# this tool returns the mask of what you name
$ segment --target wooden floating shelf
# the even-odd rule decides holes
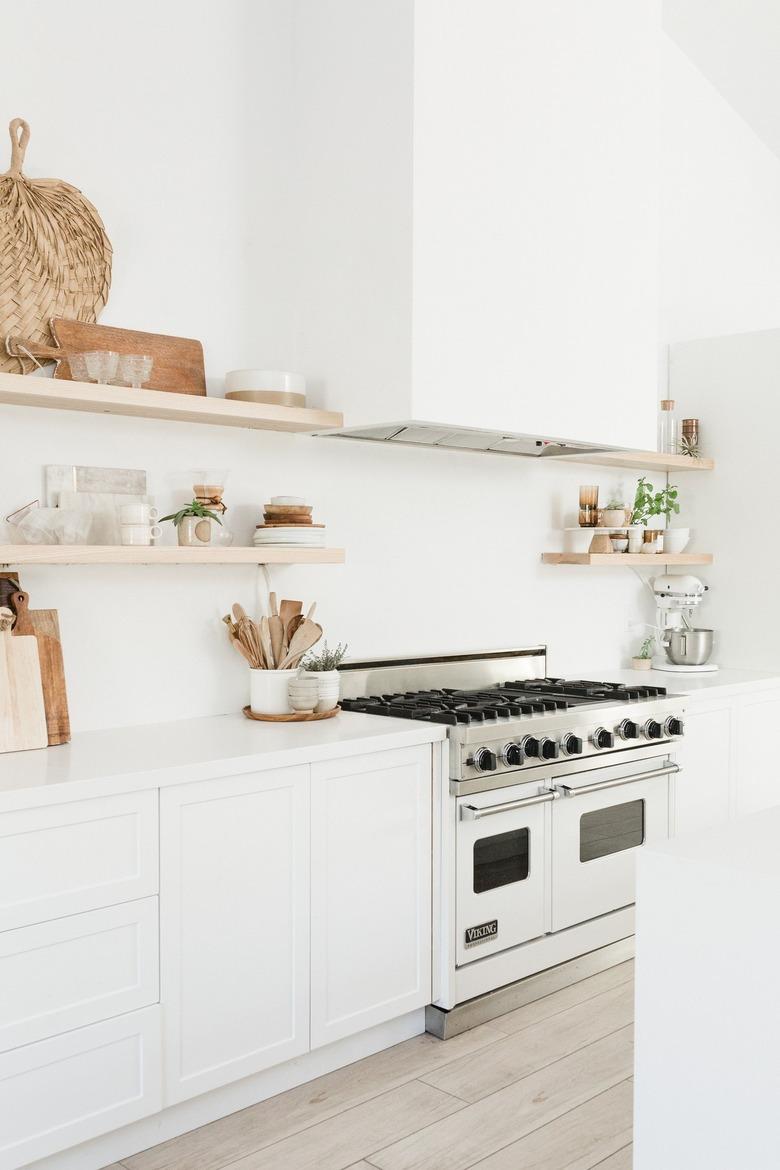
[[[673,473],[693,471],[712,471],[716,465],[712,458],[693,458],[682,455],[672,455],[649,451],[606,451],[590,454],[564,455],[548,457],[557,462],[567,462],[600,466],[618,469],[635,469]]]
[[[581,565],[619,567],[628,566],[641,566],[649,568],[658,565],[674,566],[708,565],[713,562],[713,555],[704,553],[699,554],[693,553],[670,554],[658,553],[653,554],[605,553],[542,553],[542,560],[544,564],[565,565]]]
[[[222,398],[143,389],[134,389],[0,372],[0,403],[95,413],[99,413],[293,433],[303,433],[344,426],[341,413],[305,408],[260,404]]]
[[[244,547],[114,546],[86,545],[0,545],[0,565],[179,565],[342,564],[345,560],[344,549],[270,546],[261,549]]]

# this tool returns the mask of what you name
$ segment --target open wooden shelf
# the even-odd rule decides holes
[[[672,455],[649,451],[607,451],[590,454],[586,454],[551,456],[550,459],[559,462],[595,465],[618,469],[636,469],[675,474],[679,472],[698,471],[712,471],[716,463],[710,458],[693,458],[682,455]]]
[[[94,545],[0,545],[0,565],[175,565],[343,564],[346,556],[343,549],[270,546],[261,548],[236,547],[122,546]]]
[[[674,566],[707,565],[713,563],[713,555],[704,553],[657,554],[601,553],[542,553],[542,560],[544,564],[565,565],[582,565],[620,567],[629,566],[640,566],[650,568],[657,565]]]
[[[134,389],[0,372],[0,403],[97,413],[295,433],[309,432],[344,426],[341,413],[313,409],[260,404],[221,398],[142,389]]]

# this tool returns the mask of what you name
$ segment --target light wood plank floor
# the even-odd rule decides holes
[[[627,962],[527,1005],[444,1043],[425,1034],[120,1162],[106,1170],[467,1170],[632,1170],[632,1104],[633,963]]]

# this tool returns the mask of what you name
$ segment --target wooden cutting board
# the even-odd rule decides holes
[[[36,637],[15,636],[8,630],[0,633],[0,752],[34,749],[47,746],[48,738],[37,643]]]
[[[26,593],[19,591],[11,595],[10,604],[17,616],[13,631],[14,638],[31,636],[37,641],[37,646],[43,695],[48,745],[53,746],[69,742],[71,735],[63,658],[57,610],[28,610],[29,597]]]
[[[57,348],[44,346],[17,338],[9,338],[9,344],[14,352],[23,344],[39,361],[56,361],[54,377],[60,380],[73,380],[67,359],[68,353],[83,353],[95,350],[112,351],[122,354],[144,354],[152,357],[154,362],[151,377],[143,388],[197,395],[207,395],[202,344],[196,340],[141,332],[56,318],[49,323]]]

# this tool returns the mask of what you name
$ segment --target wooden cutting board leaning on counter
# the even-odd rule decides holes
[[[29,595],[21,590],[17,579],[9,575],[0,579],[0,618],[2,622],[3,664],[0,668],[0,752],[62,744],[70,741],[70,725],[62,650],[57,610],[29,610]],[[40,732],[41,710],[43,714],[43,739]]]

